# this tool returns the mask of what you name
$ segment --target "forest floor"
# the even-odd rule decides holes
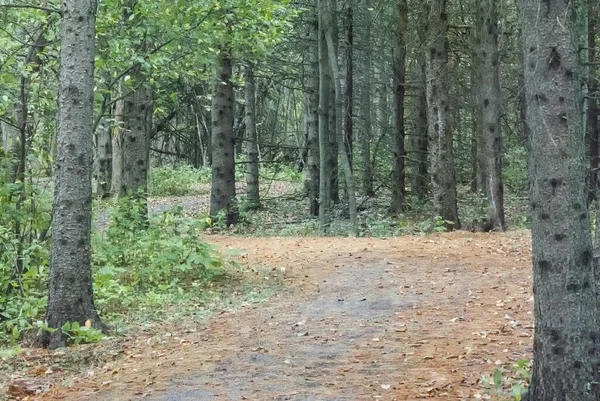
[[[44,400],[289,400],[401,400],[436,399],[444,400],[497,399],[483,387],[482,376],[490,376],[498,367],[512,373],[518,360],[531,357],[533,330],[530,239],[528,231],[517,231],[503,234],[476,234],[465,232],[393,238],[252,238],[208,236],[207,240],[225,249],[232,248],[244,250],[237,258],[242,265],[268,267],[284,286],[278,295],[264,302],[225,311],[196,327],[171,327],[165,331],[130,339],[121,356],[63,380],[43,395],[29,398]]]

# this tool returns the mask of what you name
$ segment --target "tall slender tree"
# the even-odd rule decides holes
[[[309,51],[305,85],[306,91],[306,122],[307,136],[308,158],[308,187],[309,209],[310,216],[319,216],[319,187],[320,183],[319,174],[319,52],[318,35],[319,27],[316,3],[315,0],[312,9],[309,14],[308,29],[308,35]]]
[[[354,182],[349,154],[349,146],[343,132],[343,105],[344,101],[342,91],[341,80],[342,80],[337,57],[333,33],[333,19],[336,0],[329,0],[330,13],[325,14],[330,17],[326,23],[326,42],[335,91],[335,100],[336,110],[335,127],[334,131],[339,143],[347,150],[342,150],[341,155],[343,172],[348,200],[350,218],[352,230],[356,233],[358,228],[357,219],[357,203]]]
[[[475,104],[477,120],[477,143],[478,175],[483,178],[479,188],[486,194],[488,205],[488,218],[484,225],[486,230],[497,230],[504,231],[506,227],[504,212],[504,190],[502,178],[502,147],[501,124],[500,118],[502,103],[500,88],[500,72],[498,44],[498,19],[497,2],[493,0],[476,0],[476,6],[474,62],[476,80],[474,88],[475,92]]]
[[[445,221],[445,226],[449,229],[460,229],[460,224],[457,207],[457,196],[454,166],[453,139],[449,118],[449,106],[447,85],[448,81],[447,71],[448,49],[447,36],[448,20],[446,6],[446,0],[430,0],[424,4],[428,11],[429,17],[427,26],[428,32],[428,43],[426,72],[427,76],[427,93],[429,136],[429,148],[431,164],[431,175],[433,202],[435,213]]]
[[[232,66],[231,51],[229,47],[225,45],[220,50],[212,100],[212,180],[211,191],[210,214],[213,219],[217,219],[220,213],[225,213],[225,222],[228,226],[237,222],[238,214],[236,202],[235,173],[235,151],[233,127],[233,112],[234,94],[232,82]]]
[[[318,26],[318,49],[319,53],[318,57],[319,73],[319,112],[318,125],[319,135],[320,169],[319,208],[319,225],[321,231],[326,231],[330,223],[331,203],[331,174],[332,170],[331,161],[330,134],[329,120],[330,96],[330,85],[329,64],[326,39],[326,24],[327,0],[317,0]]]
[[[405,125],[404,121],[405,107],[406,69],[406,42],[405,37],[408,30],[408,5],[406,0],[397,0],[396,9],[396,17],[397,23],[396,40],[394,52],[394,89],[395,111],[395,121],[393,143],[392,194],[390,208],[390,212],[394,214],[400,214],[403,208],[405,189]]]
[[[533,280],[535,322],[533,367],[529,401],[564,400],[583,401],[600,400],[600,352],[598,294],[597,261],[593,256],[588,217],[584,159],[585,152],[584,133],[581,109],[583,100],[580,88],[578,50],[575,44],[574,2],[551,2],[539,0],[521,0],[522,23],[524,42],[524,74],[527,115],[531,137],[530,180],[530,196],[532,208]]]
[[[245,79],[246,83],[245,92],[245,100],[246,104],[245,111],[245,120],[247,144],[246,145],[246,159],[247,167],[246,172],[247,194],[247,201],[250,208],[255,209],[260,207],[259,178],[258,142],[256,126],[256,109],[255,104],[256,97],[255,88],[254,67],[252,62],[247,62],[245,72]]]
[[[92,283],[91,256],[92,176],[92,142],[95,17],[97,4],[95,0],[63,0],[62,5],[59,86],[59,116],[54,198],[53,202],[52,249],[48,305],[46,317],[47,325],[57,331],[44,333],[42,343],[52,349],[66,345],[66,336],[61,329],[64,323],[78,322],[82,326],[89,320],[96,327],[102,327],[94,302]]]

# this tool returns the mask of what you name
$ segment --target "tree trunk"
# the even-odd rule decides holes
[[[237,223],[238,213],[236,202],[235,177],[235,149],[233,127],[233,111],[234,95],[231,81],[232,75],[232,62],[229,49],[223,47],[219,55],[217,75],[215,82],[212,104],[212,177],[210,214],[215,222],[221,213],[225,213],[225,222],[227,226]]]
[[[393,144],[392,190],[390,209],[390,213],[397,215],[402,212],[405,192],[405,146],[404,142],[405,134],[405,125],[404,121],[405,103],[406,55],[406,50],[405,35],[408,29],[408,6],[406,0],[397,0],[396,19],[398,23],[397,27],[395,48],[394,55],[394,88],[395,110],[395,122]]]
[[[353,126],[353,107],[354,85],[353,81],[354,77],[353,54],[354,39],[353,28],[353,9],[352,0],[349,0],[346,10],[347,37],[346,64],[346,71],[345,94],[346,100],[344,117],[345,115],[345,150],[348,156],[351,169],[353,168],[353,143],[354,139]]]
[[[483,190],[487,198],[488,206],[488,218],[484,225],[485,231],[494,230],[504,231],[506,228],[504,212],[504,193],[502,177],[502,156],[501,123],[500,117],[502,105],[500,87],[498,40],[498,16],[496,0],[476,0],[476,45],[474,58],[477,81],[475,87],[476,108],[478,119],[477,124],[478,158],[479,176],[483,176],[483,187],[478,188]]]
[[[329,129],[330,166],[331,192],[331,201],[335,204],[340,204],[339,183],[339,145],[338,136],[335,128],[337,119],[336,113],[337,109],[335,101],[335,84],[333,80],[332,72],[330,64],[331,62],[328,58],[329,67],[327,71],[328,78],[330,81],[329,90],[330,88],[329,101],[329,111],[328,115],[329,121],[328,125]],[[339,36],[337,20],[337,2],[332,10],[328,10],[327,13],[332,13],[326,22],[326,30],[331,28],[327,25],[331,24],[332,34],[334,42],[335,54],[337,55],[338,42]]]
[[[599,115],[598,104],[598,99],[600,87],[597,75],[597,64],[598,60],[597,56],[596,41],[598,14],[598,8],[597,0],[588,0],[588,93],[588,108],[587,112],[588,122],[587,126],[588,130],[589,145],[590,173],[589,179],[590,199],[598,199],[598,170],[600,166],[600,128],[598,119]]]
[[[325,0],[317,0],[318,8],[318,19],[319,25],[318,36],[319,56],[318,54],[319,74],[319,105],[318,128],[319,132],[320,170],[319,207],[319,225],[322,232],[327,230],[330,222],[331,212],[331,156],[329,127],[330,87],[329,63],[327,52],[327,45],[325,35],[325,27],[324,15],[327,5]]]
[[[46,318],[49,327],[57,329],[54,333],[45,332],[41,340],[44,345],[54,348],[66,345],[66,337],[60,328],[67,322],[77,322],[83,326],[89,319],[96,328],[103,328],[94,304],[92,282],[91,257],[92,179],[93,159],[93,87],[95,20],[96,2],[92,0],[64,0],[62,4],[59,88],[59,114],[55,184],[53,204],[52,245],[48,304]]]
[[[97,135],[97,182],[96,195],[101,198],[106,198],[110,196],[111,192],[112,164],[112,140],[111,135],[112,127],[112,123],[107,123],[105,127],[101,127]]]
[[[418,99],[416,103],[416,112],[415,135],[412,136],[412,148],[414,153],[413,176],[411,192],[415,195],[420,202],[424,202],[427,198],[428,192],[428,133],[427,114],[426,77],[425,68],[426,64],[424,54],[420,63],[419,88]]]
[[[548,2],[537,0],[521,0],[522,23],[524,42],[524,69],[527,115],[531,136],[530,181],[530,195],[532,206],[533,281],[535,321],[533,367],[529,397],[530,401],[547,400],[589,401],[600,399],[600,353],[599,315],[597,293],[597,261],[593,256],[586,199],[584,153],[585,148],[581,108],[582,100],[578,75],[579,68],[578,49],[573,40],[575,32],[573,2]]]
[[[337,60],[336,48],[333,35],[333,19],[336,0],[329,0],[330,4],[331,10],[328,28],[326,34],[327,49],[333,77],[335,92],[336,117],[335,122],[335,133],[340,142],[344,147],[348,145],[344,141],[343,123],[343,96],[341,86],[341,76]],[[357,217],[357,203],[352,171],[347,151],[342,151],[341,156],[349,207],[349,213],[352,232],[356,235],[358,230]]]
[[[246,82],[245,95],[245,122],[247,143],[246,146],[246,177],[247,189],[246,196],[249,209],[260,209],[259,178],[258,147],[257,140],[255,99],[256,99],[254,78],[253,65],[250,61],[246,64],[245,77]]]
[[[112,149],[112,159],[111,192],[113,194],[121,194],[121,187],[123,168],[123,116],[124,100],[121,98],[116,101],[114,115],[114,124],[111,147]],[[122,85],[120,85],[117,97],[122,97]]]
[[[362,88],[361,105],[361,118],[363,122],[363,130],[360,137],[361,151],[361,161],[363,166],[362,185],[364,193],[368,198],[374,196],[373,179],[373,174],[371,160],[372,121],[371,95],[372,85],[372,53],[370,49],[371,45],[371,21],[369,20],[366,27],[365,40],[366,46],[365,57],[364,75]]]
[[[309,151],[308,156],[308,181],[309,211],[311,216],[319,216],[319,210],[319,121],[319,63],[318,30],[319,30],[316,6],[311,15],[308,28],[309,32],[308,39],[310,44],[309,53],[309,60],[306,85],[306,123],[308,134],[307,146]]]
[[[437,215],[445,221],[446,228],[450,230],[461,228],[457,208],[457,196],[454,167],[453,144],[453,138],[448,116],[449,112],[448,95],[446,86],[448,81],[447,72],[447,25],[446,0],[429,0],[430,7],[428,24],[429,42],[429,48],[427,52],[427,94],[429,129],[429,146],[431,161],[431,178],[434,209]]]
[[[147,195],[148,173],[150,146],[150,133],[152,129],[152,118],[153,112],[152,91],[147,87],[141,74],[135,73],[134,83],[137,87],[124,97],[121,121],[121,162],[122,168],[119,195],[126,196],[139,202],[139,216],[143,221],[147,219]],[[129,91],[125,87],[123,91]]]

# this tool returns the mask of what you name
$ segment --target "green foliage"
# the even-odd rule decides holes
[[[196,194],[202,191],[198,184],[208,184],[211,180],[211,172],[209,168],[196,169],[187,165],[183,165],[175,167],[170,166],[151,168],[149,178],[149,194],[152,196],[180,196]]]
[[[213,249],[203,241],[202,234],[208,223],[203,220],[194,220],[184,216],[181,208],[153,219],[146,225],[134,219],[128,218],[137,201],[121,199],[113,217],[113,221],[106,234],[96,234],[93,238],[93,259],[95,270],[95,290],[98,307],[105,313],[125,312],[139,301],[138,296],[152,293],[157,294],[171,292],[182,293],[198,287],[203,283],[213,279],[221,273],[224,262]]]
[[[507,397],[516,401],[522,401],[527,394],[528,390],[528,385],[531,378],[531,361],[526,359],[521,359],[509,369],[505,369],[499,368],[494,371],[492,376],[482,376],[481,382],[487,391],[503,397]]]
[[[120,314],[135,313],[136,308],[163,307],[166,299],[172,300],[200,293],[208,282],[220,276],[223,270],[223,260],[215,250],[203,241],[202,234],[207,225],[207,221],[190,219],[184,216],[180,208],[146,222],[139,217],[140,201],[121,199],[116,206],[107,232],[95,232],[92,238],[95,300],[101,315],[105,318],[119,319]],[[4,250],[0,255],[0,328],[0,343],[14,343],[22,338],[23,333],[36,329],[48,329],[41,320],[46,312],[49,256],[49,244],[33,242],[23,250],[24,272],[19,280],[12,279],[16,243],[10,231],[0,224],[0,246]],[[98,341],[102,338],[100,333],[90,327],[72,323],[67,327],[63,327],[73,344]]]

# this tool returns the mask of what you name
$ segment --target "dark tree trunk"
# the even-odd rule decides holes
[[[599,91],[600,87],[597,75],[597,62],[596,35],[598,15],[598,0],[588,0],[588,60],[589,64],[588,69],[588,109],[587,113],[588,119],[588,127],[590,170],[589,182],[590,198],[598,199],[598,169],[600,166],[600,135],[598,101]]]
[[[574,41],[574,3],[533,0],[521,0],[522,23],[524,42],[524,73],[528,123],[531,131],[530,192],[532,207],[533,279],[535,321],[533,366],[529,401],[565,400],[570,401],[590,401],[600,399],[600,354],[597,261],[593,256],[588,217],[585,181],[585,148],[581,109],[582,99],[580,91],[578,50]]]
[[[429,148],[431,160],[431,175],[434,209],[436,214],[444,220],[447,229],[460,229],[460,224],[457,208],[457,194],[454,167],[453,140],[449,117],[448,91],[446,86],[448,82],[447,69],[448,52],[447,47],[447,28],[448,24],[446,8],[446,0],[429,0],[430,9],[428,25],[429,41],[429,47],[427,51],[427,93],[429,132]]]
[[[420,83],[418,98],[416,105],[416,121],[415,126],[416,130],[415,134],[412,138],[412,148],[414,153],[413,160],[414,158],[413,172],[414,176],[412,182],[412,191],[419,201],[423,202],[427,199],[429,178],[428,173],[428,134],[427,111],[426,81],[425,68],[425,57],[423,56],[422,62],[420,68],[419,84]]]
[[[99,198],[108,198],[111,194],[112,162],[112,137],[111,133],[113,130],[112,124],[107,123],[105,127],[101,127],[97,135],[97,186],[96,193]]]
[[[408,6],[406,0],[397,0],[396,20],[397,20],[394,69],[394,89],[395,111],[395,120],[393,144],[392,191],[390,209],[390,213],[397,215],[402,212],[404,202],[405,188],[405,124],[404,120],[405,106],[406,55],[406,45],[405,36],[408,29]]]
[[[49,327],[57,329],[54,333],[43,333],[42,343],[51,348],[66,346],[66,337],[60,328],[67,322],[77,322],[83,326],[88,320],[97,328],[103,328],[94,304],[92,282],[91,257],[91,242],[93,143],[92,127],[93,117],[93,88],[95,21],[96,4],[95,0],[64,0],[62,4],[59,88],[59,115],[54,199],[53,203],[52,244],[48,305],[46,319]]]
[[[479,169],[478,175],[483,177],[483,183],[479,189],[483,190],[487,198],[488,206],[488,218],[484,225],[485,231],[494,230],[504,231],[506,228],[504,212],[504,191],[502,177],[502,143],[500,114],[502,105],[500,89],[499,55],[498,48],[498,16],[496,0],[476,0],[476,45],[474,57],[476,76],[475,99],[478,119],[477,124],[478,130],[477,134]]]
[[[253,66],[251,62],[246,63],[245,77],[246,81],[245,96],[246,105],[245,108],[245,121],[247,142],[246,147],[246,163],[247,161],[246,177],[247,191],[246,196],[249,208],[254,209],[260,208],[259,179],[259,168],[257,135],[256,126],[256,117],[255,98],[256,100]]]
[[[353,143],[354,139],[353,128],[353,105],[354,87],[353,80],[354,76],[353,59],[354,33],[353,35],[353,9],[352,0],[350,0],[346,10],[347,36],[346,66],[345,99],[346,97],[345,110],[345,149],[347,153],[351,168],[353,169]]]
[[[228,48],[224,48],[220,51],[212,103],[212,179],[210,213],[215,222],[220,213],[224,212],[227,226],[237,223],[238,214],[236,202],[235,181],[235,152],[233,128],[233,111],[234,95],[231,81],[232,75],[232,63]]]
[[[331,158],[329,116],[330,102],[330,89],[331,77],[329,73],[329,65],[326,40],[325,36],[324,15],[327,11],[327,7],[326,0],[316,0],[318,5],[318,22],[319,26],[318,35],[319,56],[318,60],[319,68],[319,113],[318,120],[320,163],[319,213],[319,221],[320,231],[327,231],[330,222],[331,206]]]
[[[331,196],[331,201],[335,204],[340,204],[339,183],[339,152],[340,148],[337,134],[335,129],[336,123],[335,84],[334,86],[333,74],[330,65],[327,72],[328,78],[330,82],[329,87],[329,111],[328,116],[329,120],[328,127],[329,131],[330,165],[330,176],[331,182],[330,186]],[[329,17],[333,26],[331,26],[335,50],[335,54],[338,54],[337,50],[338,46],[339,35],[337,15],[337,3],[333,5],[333,11],[330,10],[325,13],[334,13]],[[324,29],[330,28],[325,25]],[[326,61],[330,64],[330,59]]]
[[[309,211],[311,216],[319,216],[319,187],[320,183],[319,176],[319,73],[318,21],[317,12],[315,8],[312,12],[308,27],[309,31],[308,38],[310,44],[306,86],[306,122],[308,138],[307,142],[308,152],[308,185]]]
[[[371,21],[367,21],[365,36],[366,49],[365,54],[364,78],[362,82],[361,111],[361,118],[363,122],[363,129],[360,137],[361,155],[361,162],[363,166],[362,185],[364,193],[368,198],[374,196],[373,179],[373,173],[371,161],[372,120],[372,98],[371,94],[372,88],[372,55],[371,48]]]

